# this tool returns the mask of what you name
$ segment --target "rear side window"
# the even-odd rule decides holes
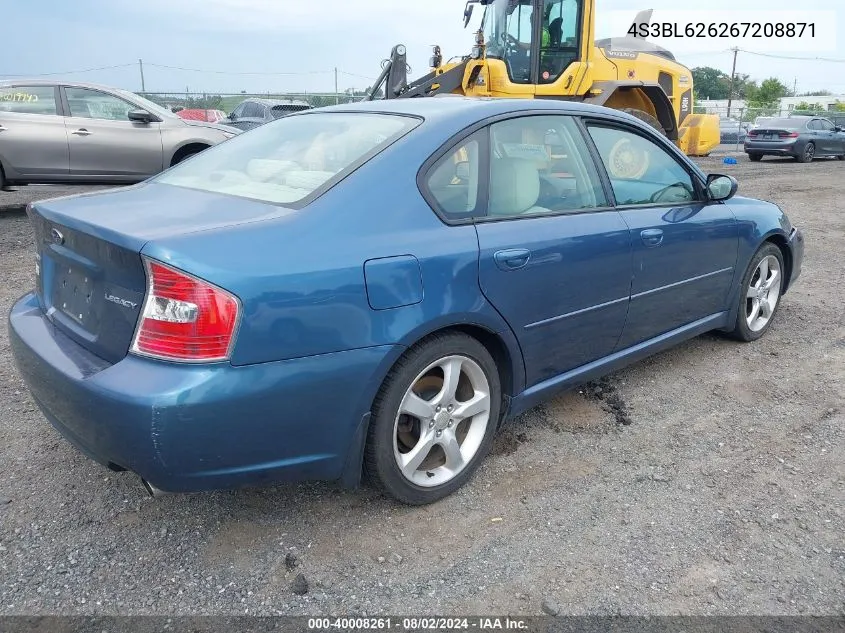
[[[450,220],[466,219],[474,216],[479,205],[479,190],[481,170],[481,150],[484,132],[476,132],[455,149],[438,160],[432,167],[426,177],[426,187],[439,211]]]
[[[276,204],[300,206],[313,194],[317,195],[419,124],[419,119],[404,116],[369,113],[316,113],[285,117],[210,148],[154,178],[156,182],[253,199]]]
[[[29,114],[56,115],[57,111],[54,86],[19,86],[17,87],[6,87],[0,88],[0,112],[7,112]]]

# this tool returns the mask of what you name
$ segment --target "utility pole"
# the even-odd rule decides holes
[[[793,96],[797,96],[797,77],[795,77],[794,80],[792,95]]]
[[[143,63],[142,59],[139,59],[140,76],[141,80],[142,93],[145,92],[145,81],[144,74]]]
[[[727,111],[727,116],[729,119],[730,116],[734,86],[736,69],[737,55],[739,51],[739,47],[734,47],[736,48],[730,49],[734,52],[732,72],[731,75],[729,93]]]
[[[338,70],[336,66],[334,69],[334,82],[335,88],[336,104],[339,104],[338,80]]]

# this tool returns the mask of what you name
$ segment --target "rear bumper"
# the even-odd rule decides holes
[[[15,361],[39,408],[60,433],[86,455],[106,466],[131,470],[165,492],[187,492],[267,484],[281,481],[334,480],[341,478],[350,462],[355,466],[355,455],[379,375],[395,348],[385,346],[236,368],[227,363],[202,366],[161,362],[130,355],[113,365],[99,359],[55,329],[44,318],[33,293],[16,302],[9,316],[10,341]]]
[[[796,141],[782,142],[751,141],[746,139],[744,143],[744,152],[749,153],[771,155],[791,156],[797,154],[798,150]]]

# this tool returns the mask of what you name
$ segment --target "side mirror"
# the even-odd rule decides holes
[[[468,26],[472,16],[474,8],[474,4],[470,1],[468,1],[465,7],[464,13],[463,18],[464,16],[464,29]]]
[[[843,130],[844,129],[840,126],[835,126],[834,129],[835,132],[842,132]]]
[[[470,179],[470,166],[468,161],[460,161],[455,164],[455,177],[462,181],[466,181]]]
[[[234,111],[228,115],[228,119],[232,121],[234,121],[237,117]]]
[[[149,123],[159,120],[155,116],[145,110],[140,109],[136,109],[128,112],[127,116],[129,120],[134,122]]]
[[[738,192],[738,181],[733,177],[728,175],[712,174],[707,177],[707,189],[709,196],[712,201],[724,201],[733,197]]]
[[[181,106],[174,106],[170,108],[173,113],[177,113],[183,110],[184,108]]]

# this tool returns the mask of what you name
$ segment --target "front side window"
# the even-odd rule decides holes
[[[511,82],[525,84],[531,83],[531,63],[532,45],[534,40],[532,0],[495,0],[495,2],[486,7],[483,24],[488,57],[505,60]]]
[[[536,215],[573,212],[605,207],[607,203],[596,167],[584,147],[583,137],[571,116],[551,116],[527,116],[496,123],[490,127],[490,181],[488,215],[492,217],[522,217]]]
[[[683,203],[698,199],[692,177],[667,150],[647,138],[626,130],[612,127],[589,126],[589,132],[596,145],[610,180],[618,205],[637,205]]]
[[[543,40],[540,53],[540,68],[539,83],[544,84],[552,83],[558,79],[568,66],[579,59],[579,38],[580,12],[581,2],[577,0],[545,0],[543,23]]]
[[[25,114],[56,115],[57,111],[54,86],[18,86],[0,88],[0,112],[7,112]]]
[[[511,82],[523,84],[531,83],[532,60],[539,54],[539,83],[546,84],[555,82],[567,67],[579,58],[579,38],[582,0],[543,0],[540,4],[541,9],[535,14],[533,0],[494,0],[486,9],[482,25],[488,57],[501,59],[506,62]],[[540,39],[536,42],[535,21],[540,20]]]
[[[204,151],[190,160],[179,164],[155,178],[155,182],[253,199],[276,204],[297,204],[318,190],[350,172],[363,159],[370,157],[419,124],[419,119],[403,116],[368,113],[318,113],[289,116],[264,125],[248,134],[240,135]]]
[[[70,110],[70,116],[74,117],[118,121],[128,121],[128,113],[137,107],[124,100],[97,90],[67,87],[65,92]]]
[[[818,122],[820,125],[820,129],[824,131],[833,131],[834,129],[834,125],[830,122],[826,120],[819,120]]]

